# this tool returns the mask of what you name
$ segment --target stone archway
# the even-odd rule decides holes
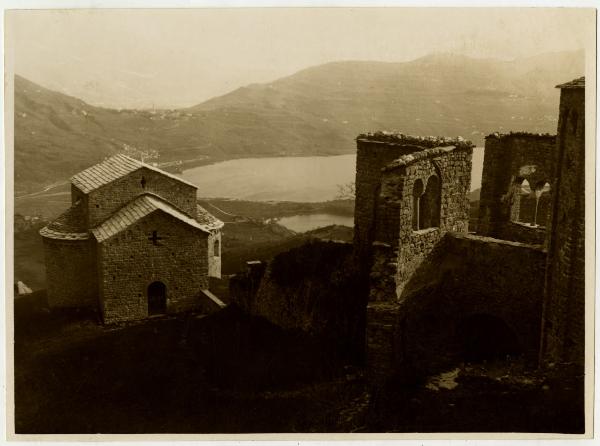
[[[149,285],[147,289],[148,307],[148,316],[163,314],[167,313],[166,312],[166,299],[167,295],[166,290],[166,285],[159,281],[155,281]]]

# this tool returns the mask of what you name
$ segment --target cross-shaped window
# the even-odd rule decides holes
[[[153,243],[153,245],[160,245],[158,241],[163,239],[163,238],[158,236],[156,229],[155,231],[152,231],[152,236],[148,237],[148,240],[151,240]]]

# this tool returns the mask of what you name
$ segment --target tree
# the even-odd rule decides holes
[[[338,190],[338,194],[336,195],[336,199],[343,200],[350,200],[350,199],[354,200],[355,198],[355,182],[350,182],[345,184],[337,185]]]

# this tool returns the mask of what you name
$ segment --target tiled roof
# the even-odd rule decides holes
[[[134,159],[122,154],[117,154],[73,176],[71,179],[72,184],[85,193],[88,193],[127,175],[141,168],[149,169],[193,187],[196,188],[194,184],[188,182],[177,176],[150,165]]]
[[[197,205],[197,211],[196,220],[201,224],[213,230],[222,228],[224,225],[224,223],[216,218],[200,205]]]
[[[157,196],[149,194],[145,194],[138,197],[113,214],[106,220],[98,226],[90,230],[100,243],[127,228],[142,218],[157,210],[160,210],[197,229],[210,233],[213,228],[205,224],[202,224],[195,219],[188,216]]]
[[[55,220],[40,230],[40,235],[48,238],[70,240],[84,240],[89,238],[87,230],[85,227],[84,210],[80,201],[62,214]]]
[[[568,82],[557,85],[556,88],[566,89],[585,88],[585,77],[581,77]]]

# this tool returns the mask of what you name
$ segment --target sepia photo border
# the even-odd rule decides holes
[[[3,84],[4,112],[3,126],[4,192],[2,196],[4,207],[2,235],[4,251],[4,266],[0,279],[4,279],[4,306],[3,331],[5,335],[3,346],[5,401],[3,405],[5,416],[5,437],[12,441],[49,441],[53,442],[92,441],[148,442],[153,441],[205,441],[226,440],[232,444],[241,440],[280,441],[288,442],[338,440],[348,441],[411,440],[416,444],[423,444],[423,440],[438,440],[442,445],[451,440],[566,440],[592,438],[595,412],[594,408],[595,388],[595,311],[596,269],[595,250],[597,242],[595,237],[596,225],[595,213],[597,180],[596,175],[597,107],[596,98],[597,32],[586,46],[586,85],[585,89],[586,111],[586,168],[585,172],[586,246],[585,257],[586,279],[586,319],[585,434],[495,433],[450,433],[353,434],[172,434],[117,435],[111,434],[85,435],[36,435],[14,434],[14,384],[13,341],[14,335],[12,298],[13,294],[14,214],[14,151],[13,130],[14,90],[13,79],[14,69],[13,32],[10,21],[10,9],[99,8],[117,8],[228,7],[254,7],[275,6],[275,3],[234,1],[223,3],[192,1],[102,1],[85,2],[69,1],[15,1],[5,2],[3,22],[4,80]],[[596,2],[504,2],[500,3],[480,2],[459,3],[455,2],[425,2],[428,8],[444,6],[468,6],[547,7],[572,6],[595,8]],[[395,1],[377,2],[349,2],[331,1],[313,2],[288,1],[277,2],[277,6],[312,7],[334,6],[359,8],[367,6],[390,7],[420,6],[424,3]]]

